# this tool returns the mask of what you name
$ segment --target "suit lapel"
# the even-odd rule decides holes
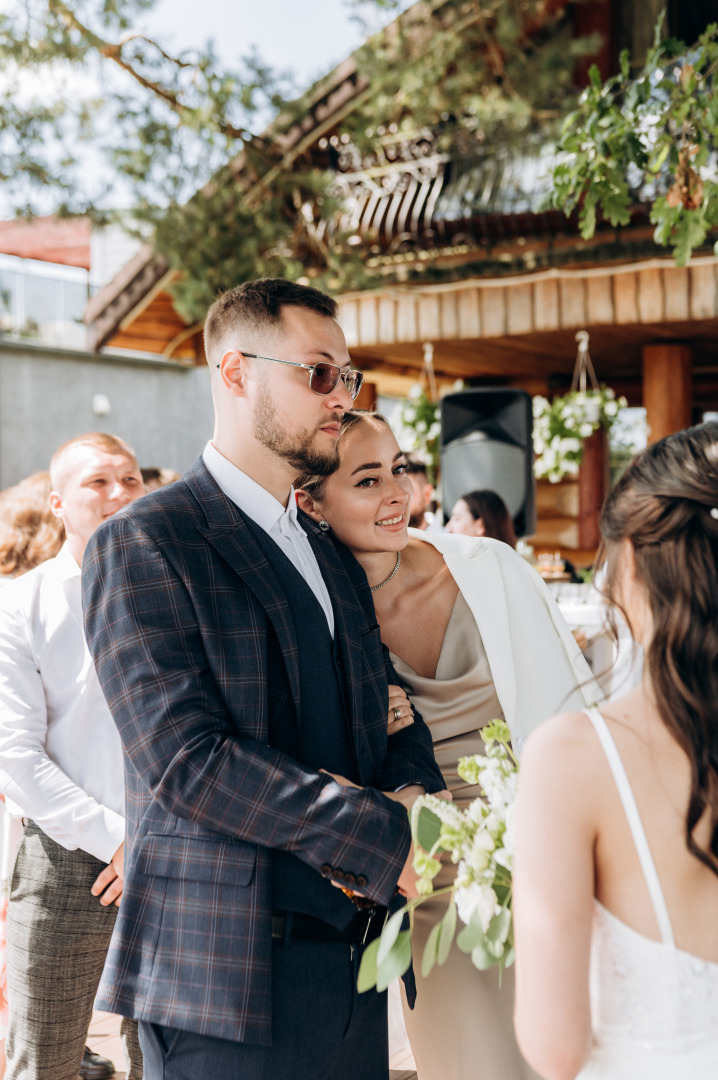
[[[185,478],[207,517],[207,527],[198,526],[199,531],[219,554],[241,578],[265,611],[276,633],[286,668],[296,713],[300,715],[300,690],[296,632],[289,605],[278,581],[265,554],[255,540],[240,509],[221,491],[200,457]]]

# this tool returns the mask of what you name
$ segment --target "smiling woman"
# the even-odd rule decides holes
[[[446,784],[459,806],[478,793],[457,775],[458,758],[483,751],[480,729],[497,717],[508,721],[515,744],[552,711],[552,702],[583,702],[600,696],[580,653],[540,577],[509,546],[492,540],[408,530],[407,524],[411,493],[405,458],[384,417],[355,410],[345,414],[338,442],[339,466],[329,477],[303,476],[297,484],[297,502],[314,520],[327,522],[335,538],[348,547],[363,567],[373,591],[377,620],[397,673],[432,732],[435,754]],[[447,963],[423,979],[415,963],[418,997],[413,1011],[404,1000],[405,1020],[420,1077],[429,1080],[514,1080],[533,1075],[520,1057],[513,1031],[513,974],[506,970],[500,990],[497,972],[478,972],[454,944]],[[430,929],[439,921],[448,900],[438,896],[415,910],[411,944],[416,958],[421,956]],[[441,870],[438,887],[452,883],[454,866]]]

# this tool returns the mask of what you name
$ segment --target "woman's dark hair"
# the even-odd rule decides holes
[[[512,518],[504,501],[497,493],[491,490],[477,490],[461,496],[461,500],[466,504],[470,512],[475,520],[481,519],[483,523],[486,537],[502,541],[515,549],[517,540]]]
[[[598,561],[606,560],[605,596],[621,611],[619,557],[621,541],[629,540],[634,550],[637,579],[644,588],[652,617],[652,637],[646,649],[646,667],[662,721],[689,758],[691,767],[691,791],[685,826],[686,845],[691,853],[718,875],[718,422],[710,422],[685,430],[655,443],[637,456],[608,496],[601,515],[602,547]],[[710,820],[710,850],[706,853],[694,840],[694,831],[705,812]]]
[[[360,409],[352,409],[343,414],[340,433],[337,443],[338,448],[351,430],[361,422],[376,421],[390,427],[389,422],[383,414],[372,411]],[[295,490],[302,489],[315,500],[321,500],[328,476],[322,475],[304,474],[296,480],[294,486]]]

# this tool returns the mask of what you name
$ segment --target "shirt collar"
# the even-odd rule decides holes
[[[74,577],[79,577],[81,573],[81,569],[70,550],[69,544],[66,540],[54,561],[56,570],[60,580],[68,580]]]
[[[278,525],[282,530],[298,528],[296,500],[292,486],[286,508],[269,492],[221,454],[210,441],[203,450],[203,460],[206,467],[226,496],[267,532]]]

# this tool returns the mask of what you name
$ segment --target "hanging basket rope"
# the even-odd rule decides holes
[[[589,336],[588,331],[583,330],[576,332],[575,339],[578,344],[577,355],[571,385],[571,391],[585,393],[587,389],[587,376],[590,381],[592,389],[596,391],[600,389],[588,348]]]

